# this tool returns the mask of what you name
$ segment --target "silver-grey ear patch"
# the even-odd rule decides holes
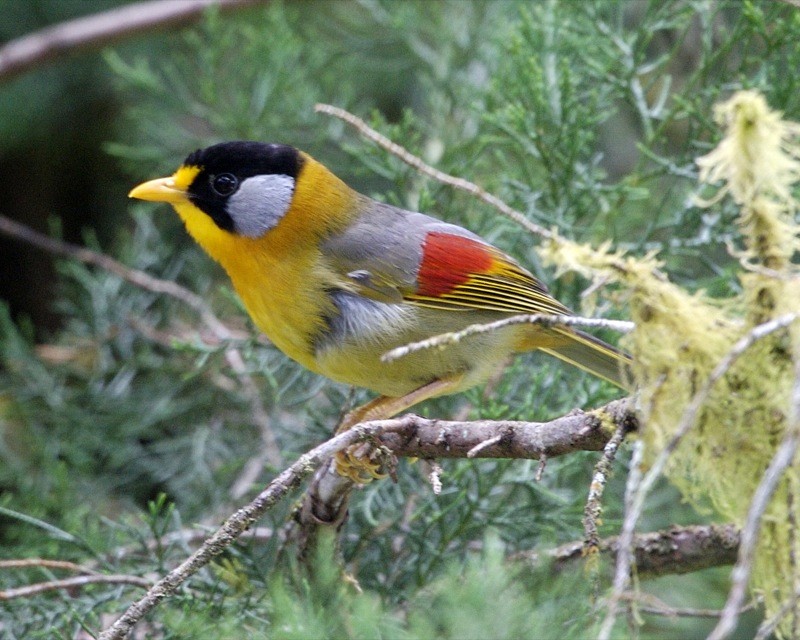
[[[242,181],[238,189],[227,201],[226,211],[232,218],[236,232],[247,237],[258,238],[276,226],[287,212],[291,203],[296,180],[287,175],[268,174],[249,177]]]

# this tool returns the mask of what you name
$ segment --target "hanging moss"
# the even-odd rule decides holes
[[[635,359],[634,373],[645,430],[643,434],[651,460],[671,441],[689,403],[733,345],[758,325],[788,313],[800,313],[800,279],[792,258],[798,247],[797,202],[792,196],[793,185],[800,176],[800,147],[793,140],[800,132],[799,125],[782,121],[780,115],[769,110],[762,95],[744,90],[716,108],[717,120],[727,129],[724,138],[712,152],[698,160],[702,182],[721,183],[713,197],[699,203],[711,207],[729,194],[740,208],[738,223],[743,250],[739,251],[742,293],[736,297],[716,301],[701,293],[690,293],[669,282],[653,256],[642,259],[609,252],[608,246],[597,251],[556,238],[546,250],[546,256],[562,269],[575,269],[590,277],[600,276],[622,284],[629,293],[632,320],[637,324],[626,342]],[[694,504],[711,504],[723,518],[743,524],[752,496],[791,423],[790,398],[794,382],[793,359],[800,355],[798,322],[790,330],[771,334],[755,342],[712,388],[690,432],[671,457],[665,474]],[[800,470],[796,465],[787,472],[766,513],[752,583],[764,596],[768,615],[775,613],[793,594],[800,578],[797,562],[798,531],[794,530],[792,509],[797,510]]]

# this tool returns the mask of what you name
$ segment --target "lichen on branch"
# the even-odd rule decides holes
[[[595,249],[569,242],[550,242],[544,249],[545,256],[559,268],[618,284],[626,291],[635,328],[623,341],[634,357],[633,371],[639,391],[645,449],[651,460],[667,447],[675,447],[664,470],[669,479],[695,504],[713,506],[722,517],[743,524],[754,493],[788,429],[796,429],[789,405],[794,382],[793,363],[800,355],[800,321],[749,341],[746,353],[729,358],[734,346],[765,323],[800,313],[800,275],[794,259],[799,248],[795,183],[800,179],[800,125],[782,120],[781,114],[770,110],[763,96],[753,91],[740,91],[717,107],[714,115],[725,132],[716,148],[696,161],[710,197],[695,200],[700,207],[715,207],[729,195],[740,211],[737,219],[739,276],[743,291],[733,298],[713,299],[703,292],[689,292],[669,281],[655,255],[639,258],[612,251],[606,246]],[[769,615],[779,609],[800,583],[797,555],[800,544],[791,505],[799,502],[800,472],[795,465],[787,471],[767,509],[751,585],[764,593]],[[686,413],[700,395],[703,401],[686,435],[675,435]],[[729,363],[723,374],[706,384],[722,362]]]

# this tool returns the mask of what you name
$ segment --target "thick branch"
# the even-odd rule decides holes
[[[637,575],[644,578],[690,573],[717,566],[731,565],[736,561],[740,540],[740,531],[734,524],[673,527],[666,530],[636,535],[633,540],[635,563]],[[583,541],[574,541],[544,553],[530,551],[517,553],[510,558],[537,567],[545,559],[552,561],[556,570],[567,569],[585,558]],[[611,559],[610,568],[619,548],[619,536],[614,536],[600,540],[598,545],[599,553]]]
[[[147,2],[139,2],[47,27],[9,42],[0,49],[0,82],[8,80],[54,59],[83,50],[101,47],[131,36],[163,27],[183,25],[199,18],[206,9],[216,5],[223,9],[256,4],[266,0],[154,0]]]
[[[639,423],[631,399],[624,398],[590,411],[577,410],[548,422],[491,421],[457,422],[427,419],[410,414],[390,421],[404,427],[383,434],[377,439],[397,456],[429,458],[539,458],[543,455],[550,458],[581,450],[592,451],[602,450],[618,426],[623,425],[625,432],[636,431]]]
[[[619,429],[625,433],[639,429],[631,398],[624,398],[588,412],[577,411],[545,423],[504,421],[486,421],[464,422],[433,420],[410,414],[394,419],[365,424],[383,426],[384,430],[376,434],[374,440],[397,456],[431,458],[508,458],[545,459],[581,450],[600,451]],[[333,472],[330,463],[317,471],[295,514],[299,527],[298,537],[302,556],[306,556],[314,545],[321,528],[338,528],[345,519],[354,482]]]

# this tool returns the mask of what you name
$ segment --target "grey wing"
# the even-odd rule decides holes
[[[447,223],[421,213],[408,211],[372,200],[363,195],[363,199],[359,202],[362,212],[358,219],[344,232],[325,239],[321,246],[322,252],[336,272],[343,277],[346,288],[379,301],[400,303],[405,293],[413,293],[417,288],[417,277],[422,259],[424,242],[427,234],[437,231],[468,237],[485,243],[480,237],[459,226]]]

